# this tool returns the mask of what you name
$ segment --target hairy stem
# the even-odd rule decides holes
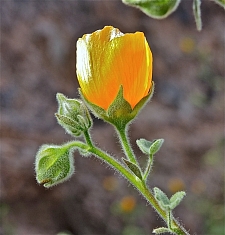
[[[153,154],[150,154],[146,169],[143,177],[144,180],[147,181],[147,176],[148,178],[149,174],[151,171],[152,166],[153,162]]]
[[[137,161],[131,147],[129,140],[127,136],[127,133],[126,128],[118,128],[116,127],[117,132],[120,140],[121,140],[121,144],[125,153],[125,154],[129,160],[130,161],[133,163],[137,164],[138,166]]]
[[[88,136],[90,135],[86,133],[88,135],[84,137],[86,138],[87,137],[91,143],[91,145],[86,144],[82,142],[76,141],[67,143],[67,145],[85,150],[93,154],[97,157],[105,162],[110,166],[120,173],[124,178],[128,180],[131,184],[135,186],[138,191],[142,194],[155,210],[161,217],[166,223],[167,221],[167,217],[166,213],[159,205],[150,189],[148,189],[145,182],[139,179],[129,170],[121,163],[100,149],[96,147],[92,144],[91,140]],[[189,233],[173,218],[172,217],[171,221],[174,227],[175,234],[180,235],[189,235]]]

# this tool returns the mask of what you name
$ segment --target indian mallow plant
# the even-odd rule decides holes
[[[152,189],[148,188],[147,180],[152,168],[154,156],[159,150],[165,140],[157,139],[150,141],[142,138],[136,141],[137,145],[144,154],[148,156],[144,169],[139,164],[130,144],[128,136],[128,128],[131,123],[137,116],[140,111],[151,98],[154,91],[154,83],[152,80],[152,53],[143,32],[129,33],[124,34],[117,29],[111,26],[107,26],[102,29],[85,35],[77,40],[77,60],[76,69],[78,81],[80,85],[79,91],[81,99],[71,99],[59,93],[57,94],[58,110],[55,115],[58,122],[75,140],[59,145],[46,144],[41,146],[36,156],[35,167],[37,182],[47,188],[54,186],[70,178],[74,172],[74,164],[73,151],[78,150],[81,156],[87,156],[92,155],[102,160],[125,178],[138,190],[165,222],[165,227],[155,228],[152,233],[159,234],[167,233],[181,235],[189,234],[187,230],[173,217],[173,209],[178,206],[185,195],[183,191],[177,192],[169,198],[163,191],[156,187]],[[93,123],[90,115],[89,110],[97,117],[113,125],[119,138],[119,142],[124,150],[124,157],[119,160],[98,147],[92,140],[90,133]],[[75,139],[81,136],[83,137],[83,141]]]

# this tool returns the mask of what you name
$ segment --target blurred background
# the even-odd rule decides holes
[[[123,5],[120,0],[106,1],[1,1],[0,11],[1,19],[1,77],[0,86],[1,108],[1,186],[0,202],[1,235],[55,235],[63,232],[74,235],[150,235],[154,228],[165,225],[137,191],[116,173],[94,157],[82,158],[77,151],[74,155],[76,171],[70,180],[48,190],[36,183],[34,169],[35,156],[39,146],[45,143],[60,144],[71,139],[57,123],[54,114],[57,110],[56,93],[60,92],[71,98],[78,97],[78,85],[75,73],[75,55],[77,39],[86,33],[90,33],[107,25],[112,25],[124,32],[144,31],[154,56],[154,66],[153,77],[156,85],[154,97],[131,126],[129,133],[132,144],[140,162],[144,164],[146,159],[136,147],[135,140],[139,138],[153,139],[164,138],[166,142],[156,156],[155,163],[149,182],[150,187],[158,186],[170,196],[178,190],[185,190],[187,195],[182,203],[175,211],[175,216],[180,219],[191,234],[214,235],[224,235],[224,210],[223,206],[224,174],[224,48],[225,39],[224,30],[225,17],[223,9],[209,0],[202,2],[203,31],[197,32],[192,12],[192,1],[183,0],[176,12],[164,20],[153,20],[139,10]],[[114,131],[109,125],[95,119],[92,133],[94,141],[104,149],[118,157],[123,155]]]

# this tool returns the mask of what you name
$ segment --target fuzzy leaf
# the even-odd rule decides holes
[[[140,150],[145,154],[150,155],[150,154],[153,155],[159,151],[164,141],[164,139],[158,139],[151,141],[146,140],[142,138],[138,140],[136,140],[136,142]]]
[[[182,200],[186,194],[184,191],[182,191],[175,193],[170,199],[170,209],[172,210],[179,205]]]
[[[159,151],[164,141],[164,139],[157,139],[153,141],[151,145],[149,150],[150,154],[154,155],[155,154]]]
[[[177,9],[178,6],[180,2],[180,0],[122,0],[122,2],[128,5],[139,8],[142,11],[149,16],[153,18],[160,19],[166,18],[168,16]]]
[[[151,146],[153,142],[146,140],[144,138],[140,138],[142,139],[136,140],[136,142],[140,150],[145,154],[149,155],[150,153],[150,146]]]
[[[142,175],[141,171],[137,165],[133,163],[128,160],[123,158],[123,160],[131,171],[140,179],[142,180]]]
[[[170,201],[167,196],[163,191],[156,187],[154,187],[154,194],[156,199],[159,203],[162,209],[167,210],[170,208]]]
[[[171,233],[171,230],[169,228],[161,227],[159,228],[157,228],[153,230],[153,233],[157,234],[161,234],[166,233],[166,232]]]

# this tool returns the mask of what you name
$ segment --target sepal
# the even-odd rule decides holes
[[[124,99],[123,92],[123,86],[121,85],[117,95],[113,102],[112,103],[106,111],[102,108],[94,104],[87,100],[83,94],[81,89],[79,89],[79,92],[81,97],[85,102],[90,110],[92,111],[95,116],[108,122],[119,128],[123,127],[133,119],[134,119],[147,102],[150,100],[154,92],[154,83],[152,82],[151,90],[150,91],[147,96],[143,97],[136,105],[132,110],[132,108],[130,104]]]
[[[92,125],[92,120],[88,110],[81,100],[75,99],[70,99],[66,97],[62,94],[58,93],[57,95],[57,99],[59,107],[58,106],[58,111],[55,115],[59,124],[70,134],[73,136],[79,136],[84,132],[88,130]]]
[[[71,177],[74,172],[74,159],[72,154],[73,152],[73,148],[67,146],[47,145],[42,145],[39,150],[36,156],[35,166],[36,178],[37,182],[44,185],[44,187],[48,188],[52,186],[56,185],[66,180]]]

